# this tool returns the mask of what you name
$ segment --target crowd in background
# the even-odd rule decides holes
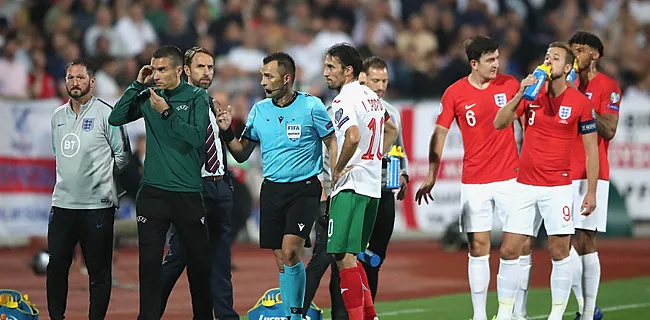
[[[184,50],[196,45],[202,46],[214,53],[216,60],[215,80],[209,91],[212,97],[233,107],[234,126],[241,131],[251,105],[262,97],[259,72],[263,57],[271,52],[284,51],[292,55],[298,65],[296,88],[327,100],[333,97],[322,77],[322,55],[330,45],[340,42],[353,43],[365,57],[376,54],[388,62],[390,77],[386,99],[408,98],[415,99],[439,97],[449,85],[470,72],[462,41],[475,34],[488,34],[500,43],[500,72],[522,78],[541,63],[548,43],[559,40],[567,40],[575,30],[586,30],[599,35],[605,46],[605,56],[601,61],[600,70],[618,79],[625,95],[650,95],[650,1],[638,0],[284,0],[0,0],[0,99],[24,99],[67,98],[64,80],[66,63],[80,56],[89,60],[97,67],[95,96],[114,102],[135,78],[141,66],[149,63],[152,54],[161,44],[173,44]],[[259,172],[231,165],[234,175],[253,190],[258,190]],[[133,156],[142,162],[144,145],[138,144],[140,152]],[[253,193],[241,200],[248,204]]]
[[[35,98],[66,97],[63,81],[66,62],[79,57],[89,58],[98,68],[96,95],[103,98],[119,97],[122,91],[136,76],[140,66],[149,62],[152,53],[160,44],[173,44],[185,50],[195,45],[206,47],[217,56],[217,72],[212,89],[227,93],[243,117],[251,103],[262,95],[259,84],[259,70],[262,58],[269,52],[286,51],[294,57],[299,68],[297,79],[298,88],[326,99],[332,96],[323,82],[321,57],[327,47],[338,42],[351,42],[366,56],[377,55],[389,62],[390,86],[387,97],[439,97],[446,87],[469,72],[462,45],[463,40],[476,33],[489,34],[501,43],[501,71],[519,78],[531,71],[543,58],[548,42],[568,39],[573,31],[581,29],[596,33],[602,38],[606,49],[601,68],[618,79],[624,89],[632,89],[647,95],[650,85],[650,1],[634,0],[298,0],[0,0],[0,43],[2,50],[0,61],[0,96],[22,99]]]

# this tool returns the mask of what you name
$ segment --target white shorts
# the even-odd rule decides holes
[[[581,206],[587,191],[587,180],[585,179],[573,181],[573,211],[574,227],[577,229],[582,229],[602,232],[606,232],[609,191],[609,181],[603,180],[598,180],[596,195],[596,209],[588,216],[584,216],[580,214],[581,210]]]
[[[513,190],[516,184],[516,179],[510,179],[510,180],[494,182],[485,184],[461,184],[461,214],[459,218],[459,226],[460,232],[466,232],[470,233],[491,231],[493,224],[493,216],[495,212],[503,225],[507,211],[508,202],[514,194]]]
[[[571,211],[573,200],[572,185],[556,186],[534,186],[517,183],[515,195],[510,203],[510,205],[503,231],[511,233],[527,235],[536,237],[543,219],[547,235],[565,235],[574,234],[574,226]]]

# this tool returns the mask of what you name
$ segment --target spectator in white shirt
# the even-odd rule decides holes
[[[137,55],[145,48],[145,43],[158,43],[158,38],[156,33],[150,22],[144,18],[142,5],[138,2],[135,2],[129,7],[128,14],[119,19],[115,27],[116,34],[119,39],[120,47],[117,53],[117,56],[122,57],[133,57]]]
[[[16,53],[19,48],[18,41],[15,34],[8,34],[5,39],[5,43],[0,61],[0,73],[3,77],[0,77],[0,97],[15,99],[24,99],[28,98],[28,71],[26,66],[20,60],[16,59]]]
[[[112,22],[113,20],[110,8],[103,6],[98,9],[96,16],[96,22],[85,32],[84,39],[84,49],[88,56],[95,56],[96,50],[97,39],[101,36],[105,37],[109,42],[110,46],[109,54],[113,55],[118,52],[119,39],[112,27]]]

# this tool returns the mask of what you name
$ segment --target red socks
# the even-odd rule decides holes
[[[348,312],[349,318],[351,320],[372,320],[377,316],[374,306],[365,271],[359,262],[357,262],[357,266],[353,268],[345,269],[339,273],[341,280],[341,291],[345,306]]]
[[[373,320],[377,315],[375,310],[371,292],[370,290],[367,276],[361,262],[357,261],[357,267],[359,271],[361,278],[363,286],[364,294],[364,302],[365,320]]]
[[[340,282],[341,292],[348,315],[350,320],[365,320],[364,315],[364,291],[362,286],[362,282],[358,266],[357,267],[342,270],[339,274],[341,280]]]

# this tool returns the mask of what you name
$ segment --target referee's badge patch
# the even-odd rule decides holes
[[[287,124],[286,129],[287,133],[287,137],[288,137],[290,141],[294,142],[298,140],[301,136],[301,125],[297,124]]]
[[[94,127],[94,122],[95,118],[84,118],[83,121],[82,125],[82,129],[87,132],[91,131]]]

